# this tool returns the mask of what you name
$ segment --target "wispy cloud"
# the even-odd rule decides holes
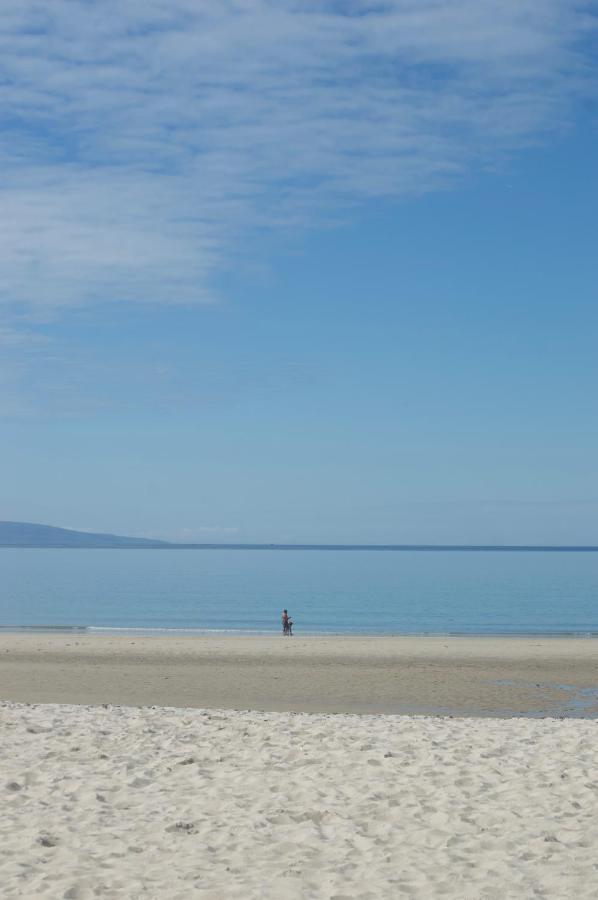
[[[240,530],[238,526],[208,525],[203,525],[193,528],[182,528],[174,532],[170,536],[170,540],[185,542],[204,541],[211,537],[215,539],[218,538],[232,537],[238,534]]]
[[[0,325],[0,349],[28,348],[35,347],[45,342],[44,336],[36,332],[22,330],[17,328]]]
[[[201,303],[211,301],[210,276],[234,258],[243,235],[282,226],[304,225],[369,198],[425,192],[452,182],[470,167],[485,165],[568,123],[577,100],[593,88],[585,42],[593,24],[586,6],[563,0],[409,0],[316,2],[312,0],[105,0],[100,4],[69,0],[41,4],[28,0],[4,0],[0,14],[2,140],[1,163],[0,301],[6,317],[16,310],[40,317],[64,307],[103,302]]]

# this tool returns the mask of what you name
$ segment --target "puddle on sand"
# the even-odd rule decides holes
[[[488,682],[492,684],[517,687],[528,689],[548,690],[562,693],[562,700],[556,702],[552,699],[543,703],[542,707],[515,714],[533,718],[542,717],[569,718],[598,718],[598,687],[589,687],[583,688],[573,685],[545,682],[532,682],[501,679]]]

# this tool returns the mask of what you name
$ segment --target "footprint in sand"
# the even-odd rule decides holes
[[[152,783],[152,779],[140,777],[136,777],[129,783],[129,787],[140,788],[146,787]]]
[[[165,831],[169,833],[173,833],[186,834],[190,835],[196,833],[196,829],[194,823],[189,823],[180,821],[166,828]]]
[[[90,889],[79,884],[75,884],[68,888],[63,895],[64,900],[85,900],[92,896]],[[97,894],[97,891],[93,892]]]
[[[53,835],[49,834],[41,834],[37,839],[37,843],[45,847],[53,847],[57,846],[59,842],[59,838]]]

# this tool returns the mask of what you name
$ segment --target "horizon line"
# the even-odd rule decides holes
[[[173,543],[145,538],[143,543],[132,542],[96,545],[75,545],[64,542],[48,543],[44,544],[29,542],[10,543],[0,542],[0,549],[89,549],[100,550],[104,549],[169,550],[175,549],[200,550],[268,550],[351,551],[447,551],[528,552],[598,552],[598,545],[518,544],[432,544],[428,543],[408,544],[363,544],[275,543]]]

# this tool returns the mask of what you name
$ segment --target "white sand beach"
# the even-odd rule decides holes
[[[321,900],[446,897],[473,900],[595,898],[598,894],[598,720],[565,716],[597,716],[597,640],[514,638],[183,638],[4,633],[0,638],[0,791],[2,795],[0,878],[3,898],[38,898],[186,900],[190,898],[291,898]]]
[[[0,706],[3,808],[0,879],[4,898],[177,898],[315,898],[330,900],[445,897],[463,900],[504,900],[508,898],[596,898],[598,880],[598,740],[597,721],[298,714],[187,709],[30,705],[4,701]]]

